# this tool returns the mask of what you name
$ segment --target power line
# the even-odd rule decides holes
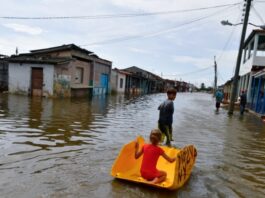
[[[223,55],[225,51],[229,45],[235,31],[236,27],[237,26],[233,26],[231,33],[230,33],[228,38],[227,41],[226,41],[221,53],[217,59],[218,64]],[[239,16],[238,16],[236,21],[239,21],[241,14],[240,12]]]
[[[192,74],[197,73],[208,70],[208,69],[213,68],[213,65],[210,66],[202,69],[201,69],[189,72],[180,74],[176,74],[164,75],[163,73],[163,76],[183,76]]]
[[[107,44],[119,42],[130,40],[132,40],[142,38],[157,36],[161,34],[168,33],[180,28],[181,27],[203,20],[216,15],[223,11],[224,10],[223,8],[220,12],[220,10],[216,12],[206,16],[202,17],[186,22],[183,23],[178,25],[178,26],[155,32],[138,35],[130,36],[115,38],[103,41],[96,42],[85,44],[79,45],[82,46],[87,46],[103,44]],[[235,5],[228,7],[231,8],[235,6]],[[228,9],[226,8],[225,8],[226,11]]]
[[[91,15],[85,16],[56,16],[36,17],[31,17],[11,16],[0,16],[0,19],[17,20],[50,20],[69,19],[100,19],[119,18],[139,17],[147,16],[160,15],[164,15],[182,13],[189,12],[206,10],[219,8],[233,6],[241,4],[239,3],[235,3],[231,4],[226,4],[213,6],[205,7],[190,9],[177,10],[167,11],[154,12],[136,13],[114,14]]]

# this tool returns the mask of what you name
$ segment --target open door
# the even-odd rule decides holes
[[[31,95],[34,96],[40,96],[41,98],[43,91],[43,68],[32,68],[31,83]]]

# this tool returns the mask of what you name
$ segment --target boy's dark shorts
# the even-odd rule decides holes
[[[162,133],[163,134],[162,137],[162,142],[164,140],[164,136],[167,136],[165,137],[170,138],[171,135],[172,137],[172,125],[169,125],[158,123],[158,127]]]
[[[216,108],[220,108],[220,102],[216,102]]]

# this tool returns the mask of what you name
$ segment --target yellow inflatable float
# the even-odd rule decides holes
[[[139,159],[135,159],[135,141],[133,141],[125,145],[124,145],[114,163],[111,171],[111,175],[116,178],[144,184],[167,189],[174,190],[179,188],[184,185],[184,184],[188,179],[191,173],[194,164],[196,159],[197,153],[196,148],[192,145],[188,145],[181,149],[177,149],[172,147],[159,146],[164,150],[168,156],[173,157],[177,156],[176,162],[171,163],[167,162],[163,157],[160,157],[157,164],[157,168],[160,170],[164,170],[167,174],[167,180],[159,184],[152,184],[146,180],[141,177],[140,170],[142,159],[142,155]],[[138,137],[139,147],[140,149],[144,143],[144,139],[142,137]]]

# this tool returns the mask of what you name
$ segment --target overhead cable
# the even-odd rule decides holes
[[[178,26],[173,27],[159,31],[148,33],[137,35],[122,37],[115,38],[103,41],[94,42],[86,44],[82,44],[79,46],[85,46],[98,45],[115,43],[124,41],[137,39],[151,37],[157,36],[162,34],[174,31],[182,27],[196,22],[199,21],[203,20],[216,15],[224,11],[225,10],[227,10],[227,8],[220,10],[214,13],[189,21],[183,23],[178,25]],[[231,8],[235,6],[233,6],[228,7]]]
[[[50,20],[69,19],[100,19],[117,18],[121,18],[138,17],[147,16],[160,15],[164,15],[182,13],[189,12],[206,10],[232,6],[238,5],[241,3],[235,3],[231,4],[226,4],[213,6],[197,8],[192,9],[174,10],[169,11],[151,12],[135,13],[115,14],[105,14],[99,15],[101,14],[96,15],[80,16],[47,16],[41,17],[43,16],[34,17],[14,16],[0,16],[0,19],[17,20]]]
[[[211,66],[201,69],[189,72],[180,74],[176,74],[164,75],[163,73],[163,76],[182,76],[189,75],[197,73],[202,72],[214,67],[212,64]]]
[[[216,62],[218,63],[223,56],[224,53],[229,45],[235,31],[236,27],[237,26],[233,26],[233,27],[230,34],[229,35],[227,41],[225,43],[224,47],[223,47],[221,52],[219,56],[217,58]],[[238,16],[236,21],[239,21],[241,14],[240,12],[239,15],[240,16]]]

